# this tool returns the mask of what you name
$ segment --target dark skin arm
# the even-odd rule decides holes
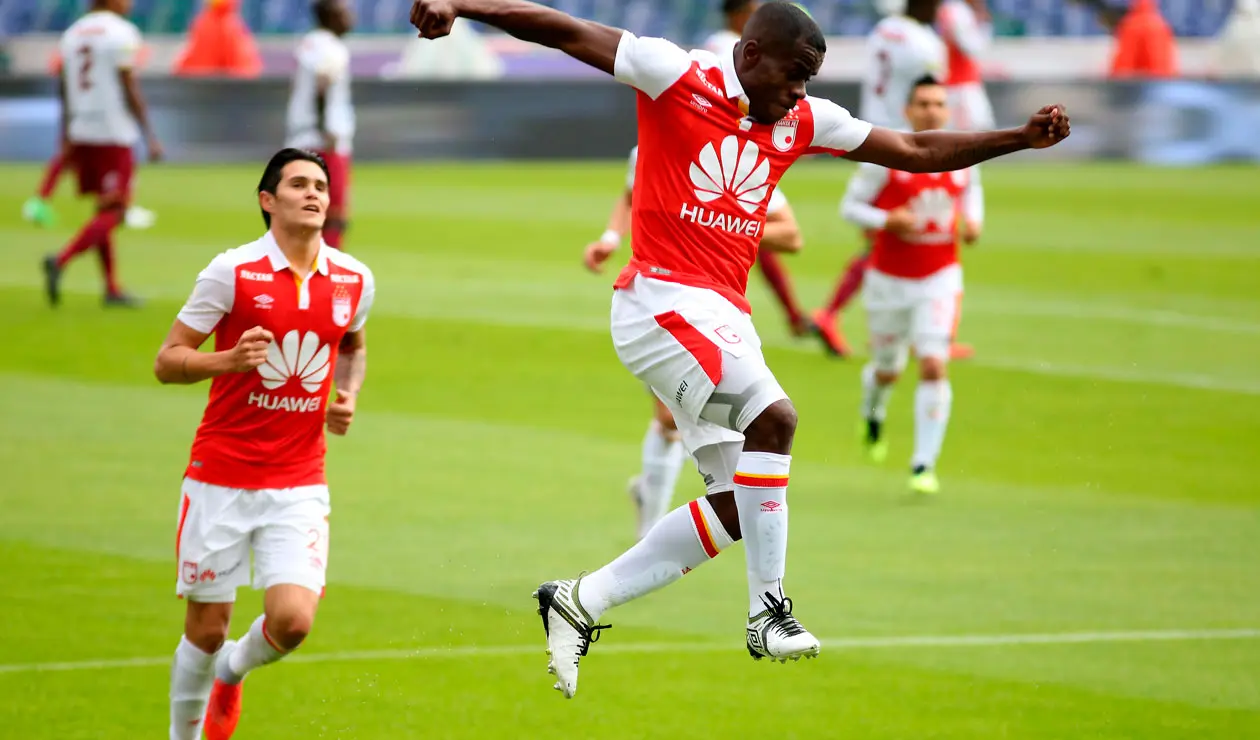
[[[500,29],[517,38],[559,50],[580,61],[605,73],[612,74],[617,50],[623,31],[596,23],[571,17],[565,13],[523,0],[414,0],[410,19],[422,38],[433,39],[448,35],[457,16],[484,23]]]
[[[146,137],[146,147],[151,161],[159,161],[163,155],[163,150],[150,124],[147,113],[147,107],[140,91],[138,82],[133,69],[125,68],[119,70],[119,76],[125,94],[128,107]]]
[[[943,172],[963,169],[997,157],[1028,149],[1041,149],[1055,145],[1070,134],[1070,122],[1062,106],[1045,106],[1030,118],[1024,127],[984,132],[931,131],[915,133],[904,133],[876,127],[861,146],[845,155],[850,160],[871,163],[906,172]]]

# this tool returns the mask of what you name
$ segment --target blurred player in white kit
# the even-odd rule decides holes
[[[841,207],[843,218],[875,233],[863,292],[873,356],[862,372],[862,419],[865,445],[873,461],[882,462],[888,452],[882,429],[891,389],[906,365],[912,346],[920,367],[920,380],[915,397],[915,431],[909,488],[916,493],[933,494],[940,490],[935,468],[943,443],[951,409],[952,389],[946,374],[951,339],[962,296],[962,271],[959,261],[959,239],[969,244],[979,239],[984,217],[981,187],[972,168],[946,173],[911,173],[862,163],[850,182]],[[906,117],[915,133],[945,128],[949,119],[946,87],[932,77],[924,77],[914,83],[904,107]]]
[[[288,108],[286,146],[316,151],[328,165],[330,202],[322,236],[327,245],[340,249],[348,226],[352,144],[356,122],[351,93],[350,52],[342,37],[353,28],[354,14],[343,0],[317,0],[311,4],[316,28],[302,37],[296,52],[297,67]]]
[[[947,59],[946,46],[933,28],[940,0],[883,0],[876,5],[885,17],[878,22],[867,38],[861,91],[859,116],[875,125],[901,131],[911,130],[904,111],[907,98],[916,81],[926,76],[942,78],[946,71]],[[869,263],[869,242],[871,235],[867,233],[868,248],[850,261],[829,302],[812,314],[812,321],[829,352],[841,356],[848,355],[848,347],[838,323],[839,314],[860,289]]]
[[[48,301],[55,306],[60,302],[60,281],[66,265],[78,255],[95,247],[105,275],[105,306],[136,306],[139,301],[123,291],[116,278],[112,232],[124,219],[130,200],[135,167],[133,149],[144,133],[151,161],[162,157],[162,149],[151,127],[134,72],[136,56],[142,45],[138,28],[125,18],[132,5],[131,0],[94,0],[91,10],[67,29],[60,41],[62,64],[59,88],[62,105],[61,127],[62,149],[77,171],[80,194],[97,196],[96,213],[60,254],[47,256],[43,263]]]

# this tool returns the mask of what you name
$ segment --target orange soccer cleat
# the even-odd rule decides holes
[[[216,678],[210,697],[204,725],[204,730],[207,740],[230,740],[236,729],[241,714],[242,688],[241,684],[228,684]]]
[[[848,356],[850,352],[849,348],[838,325],[836,316],[820,308],[811,315],[811,320],[814,329],[818,336],[824,344],[829,354],[842,358]]]
[[[954,343],[950,349],[950,358],[953,360],[962,360],[971,359],[975,353],[974,347],[970,344]]]

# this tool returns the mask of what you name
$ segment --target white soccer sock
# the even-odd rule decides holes
[[[678,580],[681,576],[716,556],[733,542],[706,499],[700,498],[669,512],[636,544],[609,564],[582,578],[578,591],[578,597],[582,607],[595,621],[608,609],[638,598]]]
[[[886,416],[887,405],[893,388],[892,384],[880,385],[876,382],[876,369],[873,363],[868,363],[862,368],[861,379],[862,383],[861,412],[863,420],[873,420],[882,422]]]
[[[671,499],[685,460],[685,453],[680,439],[668,439],[666,431],[658,421],[653,419],[643,441],[642,452],[642,471],[639,490],[642,501],[641,529],[636,535],[640,540],[668,512]]]
[[[735,496],[742,535],[746,550],[746,561],[750,600],[749,615],[753,617],[766,609],[761,597],[768,592],[777,597],[782,595],[781,581],[784,577],[788,537],[788,519],[787,490],[791,456],[765,452],[743,452],[739,458],[734,478]]]
[[[214,679],[214,666],[215,654],[206,653],[183,636],[175,652],[171,670],[170,693],[170,703],[171,707],[169,736],[171,740],[200,740],[203,720]]]
[[[231,684],[240,683],[249,672],[257,668],[280,660],[289,653],[274,643],[267,634],[265,626],[266,616],[261,614],[253,623],[249,631],[237,644],[226,661],[221,661],[218,678],[223,682]]]
[[[934,381],[921,381],[917,387],[915,399],[915,443],[911,467],[923,466],[929,468],[934,468],[941,451],[950,415],[952,400],[952,389],[949,379]]]

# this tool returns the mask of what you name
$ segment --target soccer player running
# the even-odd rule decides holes
[[[641,472],[629,480],[628,491],[636,510],[636,538],[641,539],[654,524],[668,512],[678,478],[684,465],[685,452],[681,435],[669,409],[659,398],[655,398],[654,415],[643,441]],[[637,145],[630,152],[625,190],[613,206],[606,230],[599,240],[588,245],[584,253],[584,263],[591,272],[600,273],[606,261],[620,245],[623,234],[629,233],[638,153]],[[781,252],[798,252],[804,244],[793,210],[777,186],[770,195],[766,210],[766,222],[759,246],[758,259]]]
[[[303,36],[296,51],[297,66],[287,112],[287,146],[316,150],[327,164],[329,175],[329,206],[323,233],[324,242],[340,250],[348,225],[351,158],[356,121],[351,95],[350,52],[342,37],[353,29],[354,17],[345,0],[317,0],[311,5],[316,28]]]
[[[882,429],[892,388],[907,364],[909,347],[913,346],[921,375],[914,402],[915,431],[909,488],[918,494],[936,494],[941,486],[935,472],[951,411],[952,390],[946,371],[956,314],[961,309],[962,279],[958,240],[971,244],[979,238],[983,222],[983,194],[973,168],[945,173],[913,173],[862,163],[851,180],[841,206],[843,217],[875,235],[863,292],[873,356],[861,373],[864,442],[872,461],[883,462],[888,452]],[[914,132],[940,130],[949,123],[947,89],[933,77],[917,80],[908,97],[905,114]]]
[[[132,0],[94,0],[91,10],[67,29],[59,42],[63,62],[58,86],[61,100],[61,151],[76,165],[80,193],[97,195],[97,212],[60,254],[47,256],[43,263],[48,301],[55,307],[60,301],[60,281],[66,265],[78,255],[95,247],[105,275],[105,306],[137,306],[139,301],[122,290],[116,278],[113,231],[122,222],[130,200],[134,168],[133,149],[143,131],[150,161],[158,161],[163,151],[148,121],[147,112],[134,71],[136,55],[141,45],[140,31],[123,16],[130,12]]]
[[[867,37],[860,97],[860,117],[874,125],[902,131],[910,130],[902,112],[908,94],[915,81],[926,75],[940,76],[944,71],[947,59],[945,46],[932,27],[940,0],[906,0],[884,4],[884,10],[894,11],[879,21]],[[811,319],[828,352],[837,356],[847,356],[850,350],[838,322],[840,313],[860,288],[868,265],[871,235],[867,232],[865,249],[850,261],[827,304],[813,313]]]
[[[257,190],[266,233],[256,241],[217,255],[201,273],[156,357],[155,374],[162,383],[191,384],[211,379],[208,404],[194,441],[183,484],[176,539],[178,570],[176,593],[187,600],[184,633],[175,652],[171,676],[170,740],[195,740],[204,726],[208,740],[225,740],[233,735],[241,712],[241,683],[250,671],[281,659],[300,646],[310,631],[325,582],[328,553],[330,499],[325,474],[325,428],[335,435],[347,434],[366,372],[365,325],[374,295],[373,274],[361,262],[321,242],[320,234],[329,207],[329,181],[325,162],[312,152],[285,148],[267,163]],[[227,641],[236,589],[250,583],[251,552],[253,587],[264,590],[264,610],[239,642]],[[213,353],[198,350],[211,334],[215,335]]]
[[[722,57],[703,51],[688,52],[663,39],[643,38],[522,0],[414,0],[411,19],[423,38],[443,37],[458,16],[489,24],[524,40],[554,47],[638,89],[639,168],[634,202],[632,259],[614,282],[610,330],[619,359],[669,407],[707,485],[708,494],[668,513],[643,539],[607,565],[583,577],[545,582],[536,592],[558,690],[572,698],[577,687],[579,661],[603,627],[597,621],[609,609],[671,584],[741,538],[745,541],[748,584],[747,647],[753,658],[794,659],[818,654],[820,642],[800,624],[783,590],[788,532],[787,488],[797,417],[794,407],[765,363],[744,292],[764,226],[766,198],[790,165],[805,154],[828,153],[910,172],[955,171],[1007,153],[1054,145],[1069,134],[1068,118],[1060,106],[1044,106],[1021,128],[982,133],[892,131],[857,120],[832,102],[807,96],[806,85],[822,65],[826,44],[822,32],[807,14],[787,2],[767,2],[754,13],[733,53]],[[712,101],[712,107],[692,107],[696,95]]]

